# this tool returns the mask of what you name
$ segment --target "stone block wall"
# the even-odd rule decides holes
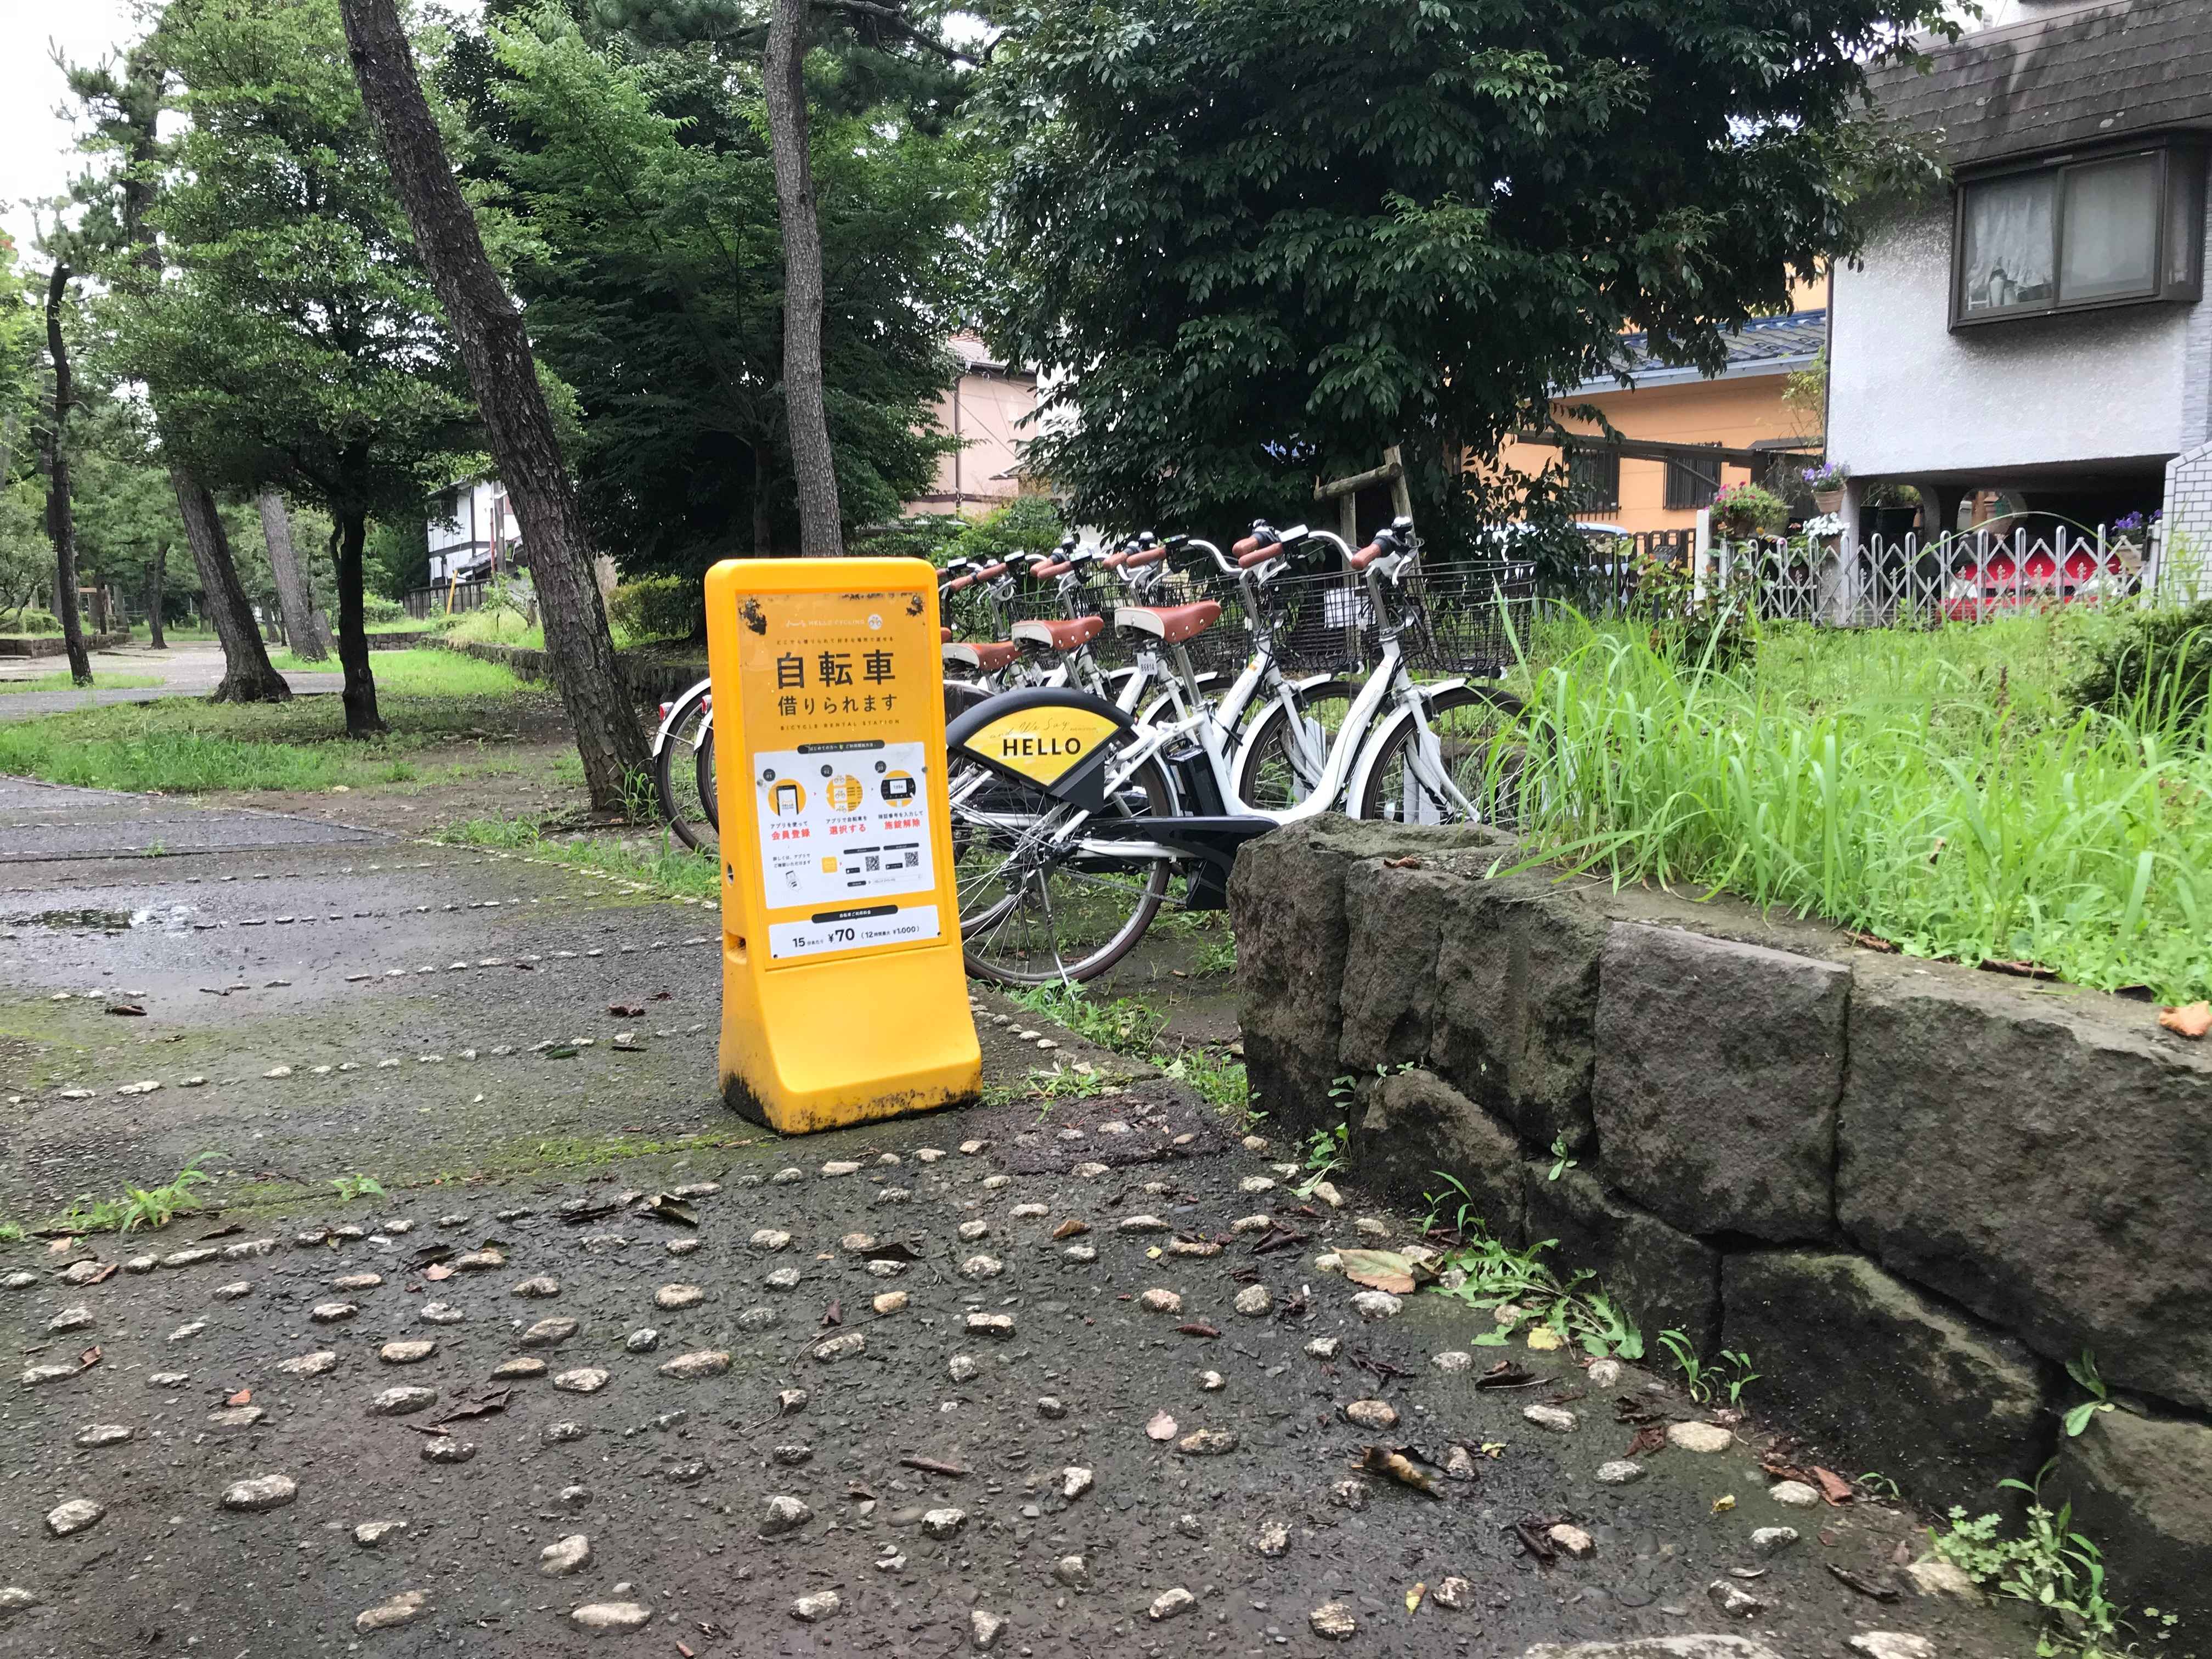
[[[1510,1243],[1553,1239],[1558,1266],[1593,1268],[1646,1333],[1680,1328],[1701,1349],[1747,1348],[1761,1374],[1752,1403],[1814,1440],[1839,1468],[1883,1471],[1929,1506],[1998,1507],[1997,1483],[2057,1462],[2045,1494],[2072,1499],[2124,1595],[2176,1613],[2212,1638],[2212,1047],[2163,1032],[2142,1003],[1862,950],[1830,928],[1534,872],[1491,877],[1512,848],[1485,830],[1428,830],[1324,818],[1273,833],[1244,849],[1231,885],[1252,1092],[1276,1130],[1299,1138],[1349,1118],[1353,1172],[1407,1200],[1460,1186],[1469,1209]],[[2059,1415],[2083,1396],[2063,1368],[2087,1348],[2119,1402],[2076,1440],[2063,1437]]]

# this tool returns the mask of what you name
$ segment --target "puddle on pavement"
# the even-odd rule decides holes
[[[196,907],[174,905],[124,911],[88,908],[17,914],[0,919],[0,924],[12,929],[39,928],[76,933],[118,933],[149,926],[172,933],[186,928]]]

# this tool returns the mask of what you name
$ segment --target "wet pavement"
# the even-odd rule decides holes
[[[1759,1468],[1760,1427],[1723,1425],[1649,1372],[1607,1375],[1572,1354],[1477,1346],[1489,1315],[1432,1294],[1379,1303],[1325,1265],[1336,1247],[1413,1241],[1417,1224],[1346,1193],[1341,1209],[1292,1193],[1293,1169],[1182,1088],[985,994],[977,999],[992,1091],[979,1107],[788,1142],[727,1115],[714,1099],[715,915],[549,864],[301,821],[0,783],[0,1217],[38,1228],[76,1199],[158,1184],[204,1152],[210,1206],[151,1232],[0,1244],[0,1655],[372,1653],[750,1655],[1521,1654],[1535,1644],[1723,1634],[1747,1644],[1669,1647],[1676,1656],[2012,1655],[2027,1649],[2017,1626],[1916,1580],[1917,1518],[1866,1501],[1800,1507]],[[1869,1632],[1917,1634],[1930,1646],[1852,1647]],[[1431,1492],[1402,1484],[1377,1462],[1394,1451]],[[63,819],[94,838],[65,851]]]
[[[76,709],[125,702],[149,702],[177,696],[206,696],[215,690],[226,669],[221,646],[210,641],[181,641],[159,652],[138,642],[90,653],[94,687],[0,693],[0,721],[27,719]],[[41,678],[68,667],[66,657],[0,658],[0,682]],[[335,666],[328,672],[293,672],[284,677],[295,695],[337,694],[343,688],[343,674]],[[97,683],[102,676],[158,677],[162,683],[151,686],[102,686]]]

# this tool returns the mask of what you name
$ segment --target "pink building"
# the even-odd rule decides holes
[[[981,340],[965,335],[954,337],[946,343],[964,366],[963,374],[938,404],[936,417],[939,429],[961,440],[961,449],[940,459],[932,491],[903,505],[904,514],[954,514],[980,518],[1024,492],[1018,474],[1028,429],[1022,424],[1036,408],[1036,375],[990,359]]]

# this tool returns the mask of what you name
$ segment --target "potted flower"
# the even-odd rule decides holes
[[[1730,540],[1782,532],[1789,519],[1789,507],[1782,497],[1756,483],[1744,483],[1723,489],[1716,495],[1711,508],[1712,526],[1717,533]]]
[[[1838,464],[1827,463],[1819,466],[1802,469],[1801,477],[1813,495],[1816,511],[1824,516],[1839,514],[1850,469]]]

